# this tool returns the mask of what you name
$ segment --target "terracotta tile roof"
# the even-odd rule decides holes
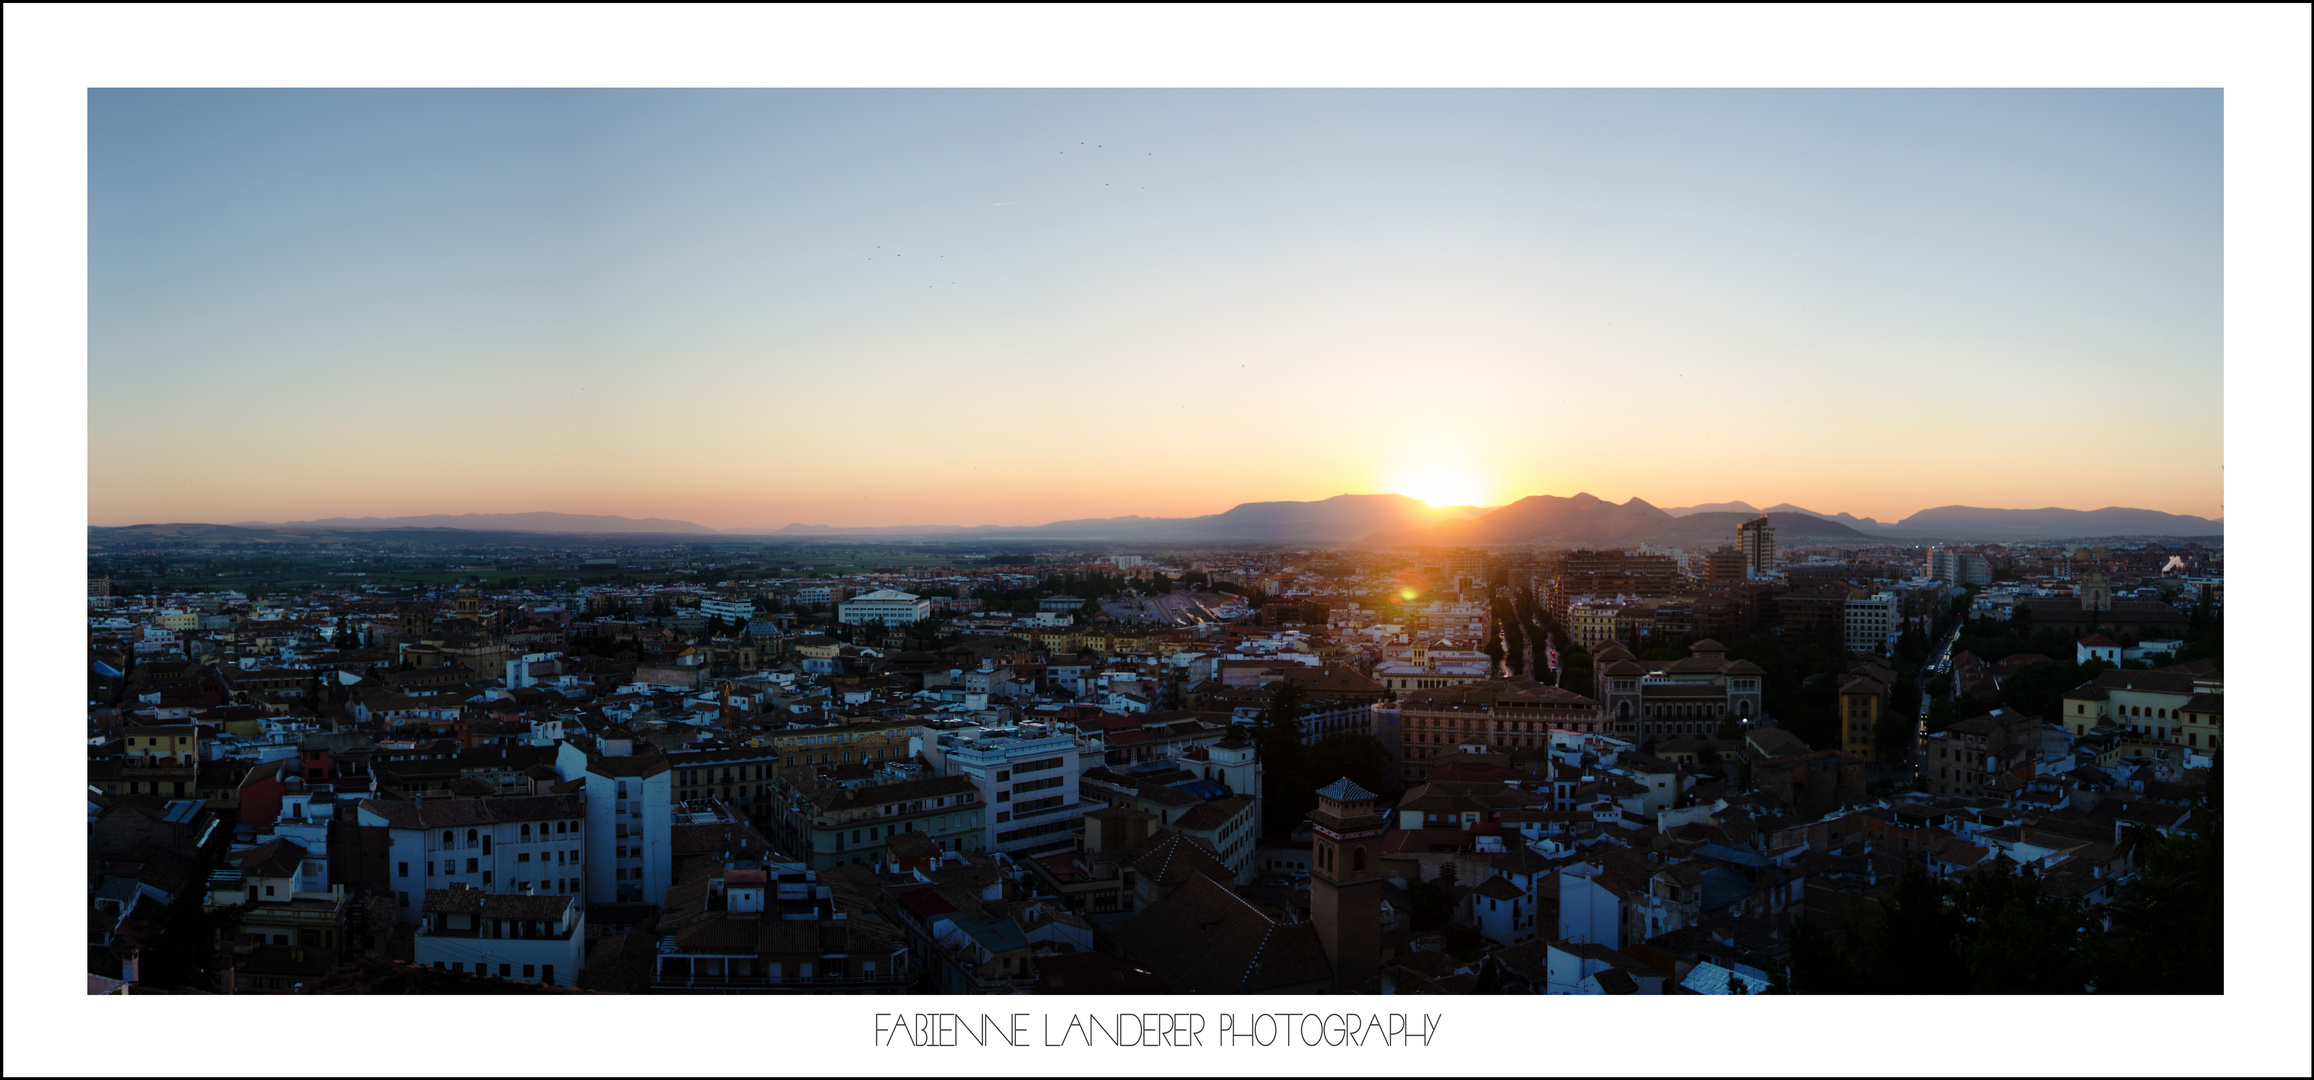
[[[294,875],[307,855],[305,848],[285,838],[278,838],[256,847],[235,853],[233,857],[245,877],[288,877]]]
[[[1394,829],[1385,836],[1382,848],[1383,854],[1430,853],[1459,851],[1471,844],[1471,834],[1459,829],[1438,828]]]
[[[1205,802],[1185,812],[1175,820],[1174,827],[1183,830],[1210,831],[1219,828],[1253,805],[1253,797],[1244,795],[1234,795],[1226,798]]]
[[[1115,931],[1119,943],[1176,993],[1239,994],[1279,990],[1327,981],[1333,975],[1312,923],[1278,923],[1206,875],[1195,875],[1166,897],[1133,916]]]
[[[1596,982],[1604,993],[1613,995],[1638,993],[1639,987],[1629,974],[1618,968],[1609,968],[1586,977]]]
[[[1474,896],[1491,900],[1506,901],[1526,898],[1526,893],[1499,874],[1489,877],[1474,890]]]
[[[1161,829],[1137,851],[1129,853],[1125,860],[1145,877],[1165,886],[1182,884],[1195,876],[1203,875],[1225,881],[1234,879],[1235,874],[1203,838],[1190,836],[1170,829]]]
[[[2100,673],[2092,683],[2096,686],[2111,689],[2190,695],[2195,692],[2195,676],[2187,672],[2110,669]]]

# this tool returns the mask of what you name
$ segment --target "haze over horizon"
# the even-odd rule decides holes
[[[2214,91],[1021,91],[98,91],[89,93],[90,525],[539,511],[680,519],[712,527],[1018,525],[1114,516],[1193,517],[1252,503],[1393,490],[1437,503],[1494,505],[1545,493],[1676,507],[1735,499],[1892,521],[1933,506],[2135,508],[2219,518],[2222,511],[2221,95]],[[235,417],[258,467],[200,468],[203,421]]]
[[[622,517],[637,521],[661,520],[699,525],[723,531],[760,529],[775,530],[797,525],[843,529],[881,529],[916,526],[946,528],[1005,527],[1037,526],[1084,518],[1148,517],[1153,518],[1197,517],[1218,514],[1246,504],[1282,502],[1316,502],[1325,500],[1246,500],[1206,511],[1184,514],[1140,514],[1049,516],[1027,521],[1006,522],[972,520],[867,522],[845,521],[761,521],[719,525],[688,518],[673,518],[662,515],[620,514],[614,511],[578,513],[548,508],[397,514],[350,514],[266,521],[246,519],[208,524],[279,525],[318,521],[474,516],[518,516],[534,514]],[[1771,508],[1797,506],[1807,512],[1834,517],[1847,512],[1839,508],[1801,506],[1789,500],[1722,500],[1706,504],[1708,509],[1729,503],[1748,503],[1758,511],[1766,512]],[[1530,496],[1521,496],[1496,504],[1427,504],[1445,520],[1457,512],[1469,513],[1495,510]],[[1636,496],[1610,500],[1590,492],[1544,492],[1537,495],[1571,498],[1585,493],[1620,506],[1634,497],[1663,510],[1688,510],[1689,505],[1669,504]],[[1972,507],[1976,509],[2019,511],[2050,509],[2089,511],[2116,507]],[[1862,519],[1874,519],[1887,526],[1918,512],[1941,508],[1926,506],[1882,519],[1871,515],[1850,515]],[[1327,497],[1389,497],[1414,498],[1398,492],[1349,492]],[[93,526],[164,523],[157,522],[89,523]],[[2154,507],[2124,507],[2130,509],[2177,513]],[[1943,504],[1948,507],[1967,504]]]

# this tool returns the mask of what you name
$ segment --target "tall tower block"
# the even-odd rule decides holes
[[[1309,817],[1313,830],[1311,918],[1334,972],[1336,992],[1351,993],[1373,992],[1380,968],[1380,907],[1379,846],[1386,820],[1373,809],[1375,795],[1345,777],[1318,791],[1319,807]]]

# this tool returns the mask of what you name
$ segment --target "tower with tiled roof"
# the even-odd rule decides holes
[[[1368,992],[1378,973],[1381,929],[1380,906],[1379,846],[1386,820],[1373,809],[1374,795],[1346,777],[1318,791],[1319,807],[1310,814],[1313,848],[1311,864],[1311,920],[1333,969],[1336,992]]]

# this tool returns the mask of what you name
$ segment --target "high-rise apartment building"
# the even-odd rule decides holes
[[[1766,516],[1738,525],[1738,549],[1744,560],[1747,577],[1755,580],[1769,576],[1774,571],[1776,556],[1775,530]]]
[[[1742,552],[1730,549],[1707,552],[1703,557],[1703,577],[1706,584],[1715,587],[1740,583],[1747,579],[1745,558]]]
[[[1891,592],[1881,592],[1865,598],[1851,598],[1846,601],[1844,611],[1844,643],[1849,653],[1869,654],[1881,647],[1892,633],[1898,632],[1902,628],[1900,600]]]
[[[1944,548],[1932,548],[1928,557],[1928,577],[1955,585],[1990,584],[1991,570],[1988,560],[1981,555]]]
[[[1039,723],[1011,727],[969,727],[941,732],[923,744],[923,757],[939,775],[969,777],[978,794],[977,802],[987,810],[978,849],[1036,854],[1073,844],[1073,834],[1084,814],[1102,805],[1080,797],[1079,783],[1088,743],[1071,729]]]

